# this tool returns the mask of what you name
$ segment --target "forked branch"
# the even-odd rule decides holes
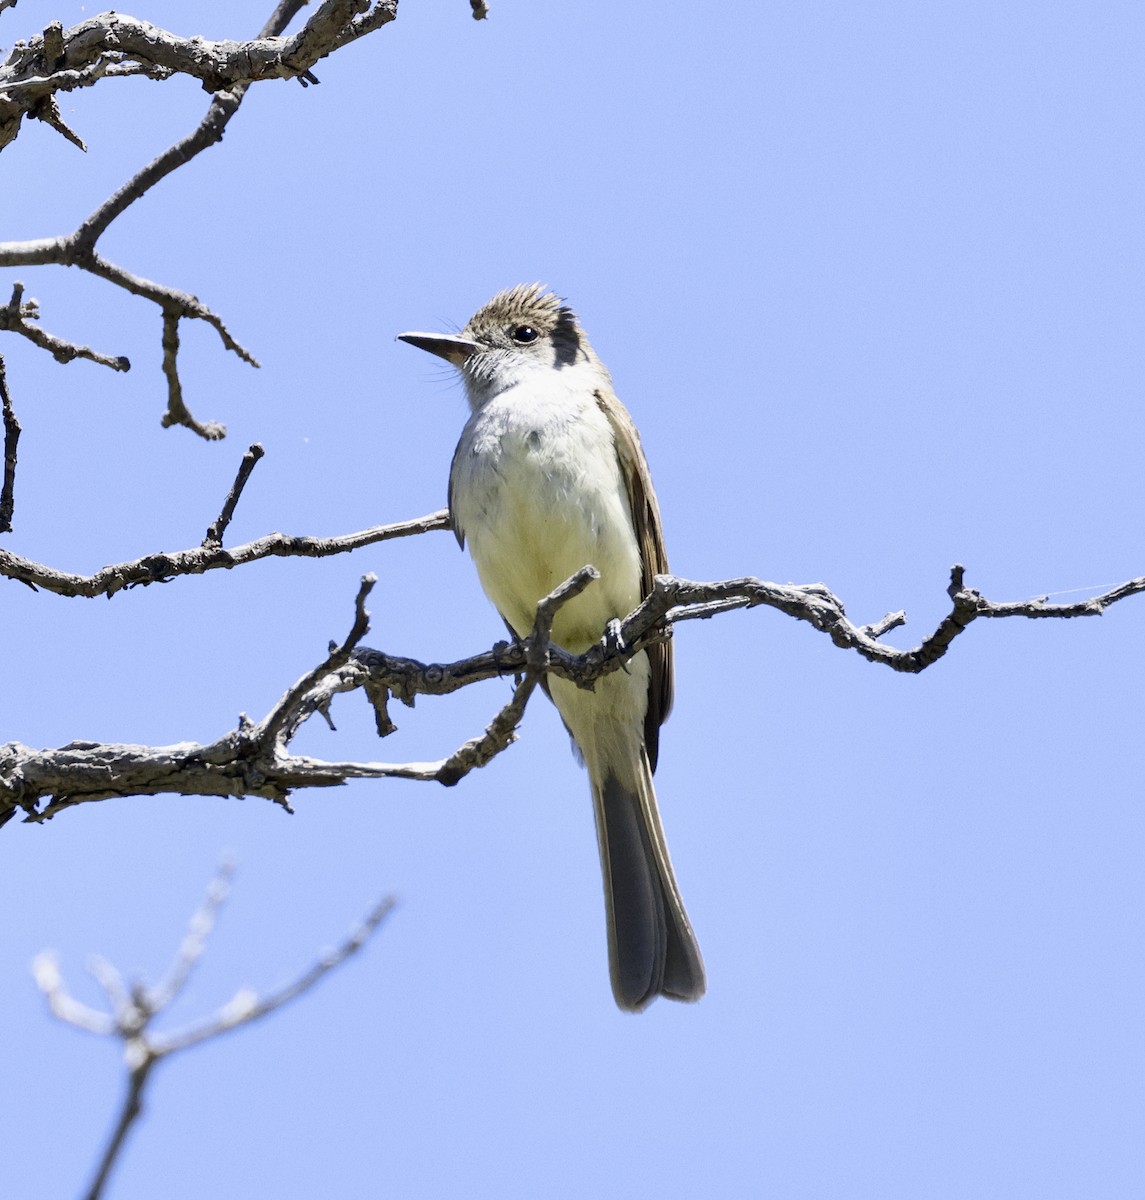
[[[296,34],[282,36],[305,0],[282,0],[256,39],[242,42],[183,38],[125,14],[103,13],[66,30],[57,22],[26,42],[18,42],[0,70],[0,150],[17,136],[25,115],[42,120],[84,149],[82,138],[64,124],[54,95],[59,92],[90,86],[105,78],[134,75],[163,80],[177,73],[197,78],[214,94],[206,115],[195,129],[139,171],[69,234],[0,244],[0,266],[57,265],[78,267],[154,304],[160,309],[163,369],[167,382],[167,407],[162,419],[164,426],[180,425],[212,441],[226,435],[222,423],[196,420],[185,401],[178,371],[179,322],[189,319],[201,320],[214,327],[225,347],[256,368],[257,360],[229,332],[220,316],[193,295],[134,274],[96,253],[97,241],[115,219],[165,177],[217,142],[252,84],[270,78],[294,78],[305,84],[318,82],[310,69],[322,58],[395,19],[398,0],[325,0]],[[34,301],[21,305],[19,284],[11,302],[0,311],[0,328],[20,333],[64,362],[83,357],[124,371],[130,367],[127,358],[94,351],[29,324],[40,315]]]
[[[387,897],[374,906],[361,923],[336,949],[326,952],[291,982],[261,996],[248,986],[241,986],[230,1000],[212,1014],[181,1031],[160,1033],[153,1026],[181,993],[205,949],[217,915],[228,894],[234,870],[232,862],[224,861],[193,918],[166,977],[154,988],[139,979],[128,984],[112,964],[101,958],[92,959],[89,969],[106,994],[107,1010],[95,1009],[69,995],[56,960],[49,952],[41,953],[34,962],[33,973],[54,1017],[83,1031],[118,1039],[122,1044],[128,1082],[118,1119],[105,1147],[85,1199],[99,1200],[131,1129],[142,1112],[145,1089],[155,1065],[174,1054],[270,1015],[303,995],[363,948],[394,908],[395,898]]]
[[[1045,598],[1009,603],[993,602],[965,586],[962,566],[951,572],[951,610],[932,633],[913,649],[903,650],[883,644],[880,636],[905,622],[903,613],[894,613],[872,625],[857,626],[847,618],[841,602],[823,585],[779,585],[752,578],[703,583],[658,575],[652,594],[622,622],[612,624],[595,646],[576,657],[550,641],[552,613],[598,578],[594,568],[584,567],[542,601],[530,636],[450,664],[427,664],[359,646],[369,627],[364,604],[375,578],[366,575],[356,601],[354,622],[347,638],[295,684],[260,723],[243,717],[238,727],[209,745],[186,743],[161,747],[76,742],[56,750],[36,751],[14,742],[0,748],[0,824],[20,810],[37,823],[77,804],[120,796],[168,792],[191,795],[262,796],[289,808],[288,794],[298,788],[338,786],[353,778],[403,778],[452,785],[509,747],[537,684],[550,672],[590,690],[598,677],[618,669],[651,643],[671,636],[675,624],[739,608],[766,606],[813,625],[840,646],[903,673],[919,673],[943,656],[956,637],[978,618],[1069,618],[1101,614],[1108,606],[1145,591],[1145,577],[1134,579],[1087,601],[1057,606]],[[305,721],[316,713],[327,715],[335,694],[362,688],[374,709],[379,737],[396,731],[387,707],[391,697],[411,706],[417,695],[446,695],[475,683],[509,675],[518,677],[514,693],[482,734],[434,762],[329,762],[290,754],[287,747]]]
[[[65,572],[0,548],[0,576],[66,597],[112,596],[121,590],[167,582],[179,576],[201,574],[214,569],[229,569],[269,557],[329,557],[385,541],[450,528],[448,511],[441,510],[410,520],[331,537],[318,537],[272,533],[231,549],[224,549],[222,540],[249,477],[265,451],[257,442],[247,450],[222,509],[199,546],[179,551],[152,554],[104,567],[90,575]],[[14,485],[16,424],[11,443],[11,475]],[[10,478],[6,467],[5,488]],[[5,406],[5,427],[8,420]]]

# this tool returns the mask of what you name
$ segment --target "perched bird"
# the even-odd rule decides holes
[[[474,315],[459,335],[403,333],[399,339],[443,358],[460,371],[472,411],[452,460],[448,503],[458,542],[470,550],[484,590],[514,633],[523,638],[534,628],[537,602],[587,563],[597,567],[601,578],[558,610],[552,629],[554,643],[580,654],[600,639],[610,620],[626,615],[650,592],[654,574],[668,572],[657,500],[636,428],[572,311],[540,285],[520,285],[499,293]],[[551,675],[546,686],[589,773],[604,882],[612,989],[619,1008],[638,1012],[658,995],[693,1002],[706,990],[702,959],[674,878],[653,787],[659,731],[672,703],[672,647],[669,641],[640,652],[622,669],[599,678],[591,692]]]

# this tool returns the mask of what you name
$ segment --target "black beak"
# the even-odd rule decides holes
[[[461,367],[464,363],[478,348],[476,343],[466,338],[456,335],[409,332],[397,335],[397,339],[424,350],[444,359],[456,367]]]

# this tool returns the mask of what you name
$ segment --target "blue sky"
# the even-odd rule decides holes
[[[574,305],[641,430],[661,501],[672,567],[685,577],[825,581],[862,622],[905,607],[911,622],[887,640],[913,646],[944,615],[950,564],[991,598],[1074,597],[1144,572],[1142,9],[1125,4],[734,4],[708,10],[498,0],[482,25],[463,2],[404,2],[397,23],[317,66],[320,87],[255,87],[223,140],[129,211],[100,244],[122,266],[199,294],[264,364],[257,372],[223,352],[210,329],[184,327],[183,384],[195,415],[228,423],[222,444],[163,429],[158,317],[150,306],[61,268],[19,271],[51,331],[133,360],[126,377],[3,341],[22,437],[13,551],[73,571],[201,541],[250,442],[266,445],[229,535],[345,532],[438,509],[466,405],[456,381],[393,334],[458,325],[500,287],[540,278]],[[0,984],[7,1021],[0,1096],[19,1124],[4,1153],[4,1194],[32,1198],[78,1193],[113,1118],[122,1085],[115,1047],[50,1022],[27,970],[35,952],[54,946],[76,991],[97,998],[81,967],[90,952],[156,978],[225,847],[240,860],[235,893],[174,1024],[294,974],[390,891],[400,905],[370,949],[288,1013],[162,1067],[111,1196],[240,1194],[495,1198],[772,1195],[797,1200],[1125,1197],[1145,1187],[1145,876],[1143,865],[1140,600],[1097,620],[978,623],[932,671],[910,679],[844,654],[811,629],[764,609],[680,628],[676,711],[663,733],[657,785],[678,876],[710,973],[704,1001],[621,1015],[611,1003],[589,793],[553,710],[536,702],[514,749],[456,789],[374,782],[297,795],[293,818],[265,802],[163,797],[106,802],[0,834],[5,923]],[[0,588],[0,738],[46,747],[79,738],[159,744],[211,738],[266,709],[348,629],[359,575],[377,572],[370,645],[438,661],[484,649],[504,634],[453,539],[441,533],[325,561],[275,561],[90,602]],[[112,81],[61,102],[89,153],[32,124],[5,153],[4,239],[68,232],[141,164],[197,124],[207,97],[180,82]],[[338,700],[335,732],[308,727],[296,748],[332,759],[437,758],[480,730],[508,693],[495,683],[395,714],[401,731],[380,747],[360,696]],[[132,13],[184,34],[244,37],[266,18],[259,7],[150,1]],[[0,15],[5,42],[87,13],[24,4]]]

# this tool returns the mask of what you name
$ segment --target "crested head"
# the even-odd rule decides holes
[[[607,372],[594,353],[578,323],[575,313],[541,283],[518,285],[502,291],[480,308],[457,335],[415,333],[401,334],[398,338],[446,359],[461,372],[472,408],[478,409],[494,397],[540,373],[586,370],[594,376],[593,386],[612,385]]]
[[[604,372],[578,323],[575,313],[557,296],[540,283],[517,285],[498,293],[471,317],[460,335],[476,344],[476,350],[461,366],[471,403],[475,408],[537,370],[561,370],[588,363]]]
[[[583,336],[579,330],[574,312],[541,283],[516,285],[497,294],[477,311],[470,319],[463,332],[471,336],[479,336],[483,339],[498,340],[498,335],[511,334],[515,324],[532,326],[543,336],[555,336],[573,339]]]

